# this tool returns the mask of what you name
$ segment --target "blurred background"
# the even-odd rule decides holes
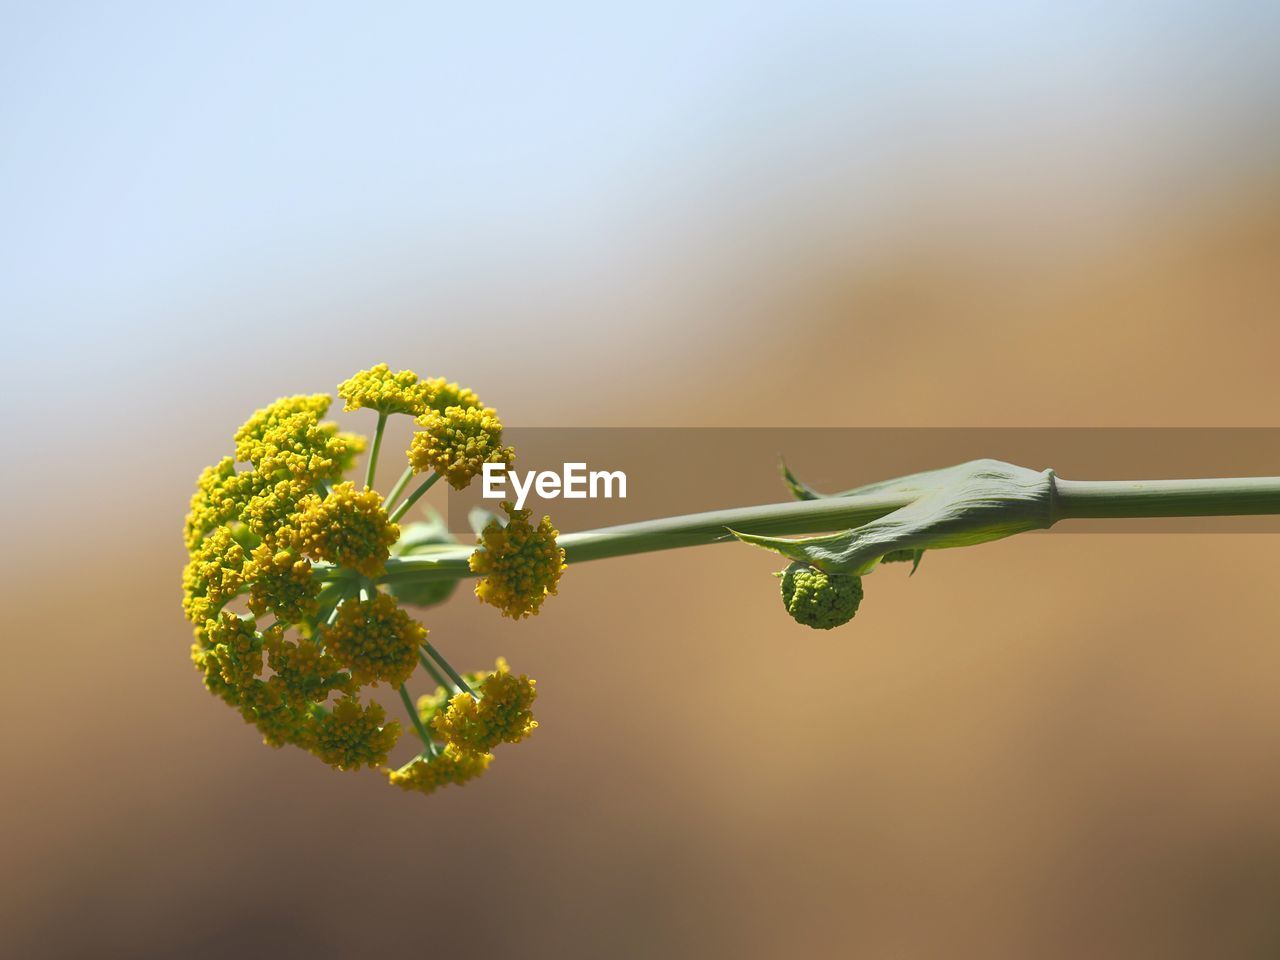
[[[502,654],[539,680],[541,729],[474,784],[426,798],[390,790],[375,774],[338,775],[298,751],[273,752],[197,682],[180,608],[181,524],[194,479],[251,410],[285,393],[321,391],[377,360],[465,382],[518,426],[1276,426],[1280,230],[1280,7],[1260,3],[658,4],[12,4],[0,11],[0,290],[8,444],[0,567],[7,689],[0,703],[0,944],[10,957],[376,956],[447,949],[546,957],[1273,957],[1280,953],[1280,645],[1274,536],[1149,534],[1027,537],[930,557],[917,576],[877,571],[855,624],[827,635],[801,630],[784,616],[766,554],[729,545],[574,566],[540,618],[514,625],[460,593],[424,618],[439,646],[469,666]]]

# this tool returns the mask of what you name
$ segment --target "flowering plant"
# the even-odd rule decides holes
[[[502,444],[502,422],[470,389],[379,365],[355,375],[337,388],[346,410],[369,409],[378,415],[361,488],[344,478],[367,443],[324,419],[332,399],[324,394],[284,397],[256,412],[234,435],[234,452],[200,474],[184,530],[190,558],[183,575],[183,610],[196,628],[192,656],[207,688],[255,726],[269,746],[297,745],[340,771],[383,766],[392,785],[424,792],[475,778],[487,768],[498,744],[520,742],[534,730],[535,681],[512,672],[501,658],[493,671],[460,675],[428,639],[428,631],[403,608],[402,601],[423,604],[440,601],[450,592],[384,582],[393,551],[419,546],[422,538],[406,537],[397,521],[441,477],[460,490],[489,462],[509,463],[514,453]],[[565,561],[549,518],[533,524],[529,514],[505,505],[505,521],[491,519],[470,562],[477,597],[513,619],[536,614],[546,595],[555,594]],[[386,422],[396,414],[417,418],[406,470],[385,499],[371,488]],[[384,767],[402,729],[367,693],[382,683],[397,689],[423,749],[399,770]],[[419,665],[436,684],[435,692],[414,701],[405,685]],[[427,476],[394,506],[415,474]]]
[[[795,501],[660,519],[561,536],[549,520],[503,502],[503,517],[489,517],[474,548],[462,546],[430,524],[399,525],[406,513],[440,477],[462,490],[489,464],[510,465],[515,458],[497,413],[468,388],[379,365],[355,374],[337,387],[347,411],[366,409],[377,415],[371,443],[325,419],[333,398],[323,394],[284,397],[255,412],[233,435],[233,452],[200,473],[183,532],[190,559],[183,572],[183,610],[196,632],[191,656],[208,690],[238,712],[272,746],[295,745],[339,770],[382,769],[391,785],[425,793],[473,779],[488,769],[497,746],[522,742],[539,726],[532,713],[537,684],[499,658],[493,670],[460,674],[428,638],[428,630],[404,608],[441,603],[462,578],[476,577],[474,596],[513,620],[535,615],[557,588],[567,563],[736,539],[779,554],[790,563],[779,575],[784,610],[798,623],[826,631],[852,620],[863,598],[862,578],[884,563],[908,561],[914,572],[925,551],[979,544],[1075,518],[1280,514],[1280,478],[1134,481],[1071,481],[995,460],[981,460],[823,495],[781,468]],[[397,414],[416,419],[405,470],[384,498],[372,487],[387,420]],[[406,765],[390,769],[387,761],[403,730],[369,694],[383,683],[396,690],[421,748]],[[407,686],[420,666],[435,687],[415,700]],[[368,446],[362,484],[344,478]]]

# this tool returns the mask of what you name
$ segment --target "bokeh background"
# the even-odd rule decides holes
[[[0,475],[5,692],[0,701],[0,953],[15,957],[371,957],[444,951],[548,957],[1271,957],[1280,953],[1280,717],[1276,538],[1265,535],[1033,536],[931,557],[919,575],[875,573],[856,623],[831,635],[800,632],[780,610],[768,556],[730,545],[575,566],[538,619],[513,625],[461,594],[426,619],[441,647],[472,664],[503,654],[539,679],[541,729],[475,784],[426,799],[390,790],[372,774],[339,776],[299,752],[272,752],[197,683],[179,608],[180,527],[193,479],[249,411],[283,393],[322,390],[376,360],[463,380],[520,426],[1275,426],[1280,328],[1280,8],[1268,3],[656,4],[12,4],[0,11],[0,286],[8,467]]]

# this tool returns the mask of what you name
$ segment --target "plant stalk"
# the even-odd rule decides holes
[[[379,413],[367,464],[364,483],[365,489],[373,489],[375,473],[384,431],[388,417],[387,413]]]
[[[393,511],[389,517],[390,522],[397,522],[440,478],[441,474],[433,472],[397,507]]]
[[[772,536],[815,534],[858,526],[906,506],[919,496],[919,491],[894,493],[890,491],[752,506],[657,519],[567,534],[558,538],[567,562],[571,563],[730,541],[729,528],[745,533]],[[1051,523],[1071,519],[1232,516],[1280,514],[1280,477],[1131,481],[1073,481],[1056,478]],[[388,559],[383,582],[426,581],[472,577],[467,561],[474,548],[462,545],[434,551],[429,555]]]
[[[430,734],[426,729],[419,716],[416,707],[405,685],[401,684],[398,689],[399,694],[414,729],[430,756],[436,756],[437,748]]]

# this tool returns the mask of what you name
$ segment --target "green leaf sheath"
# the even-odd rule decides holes
[[[1045,529],[1053,523],[1054,484],[1052,470],[1039,472],[993,460],[980,460],[928,475],[938,485],[900,509],[854,528],[823,536],[793,540],[757,536],[734,530],[735,535],[745,542],[773,551],[791,560],[805,562],[829,574],[863,575],[873,569],[885,554],[905,550],[913,551],[975,545],[1034,529]]]

